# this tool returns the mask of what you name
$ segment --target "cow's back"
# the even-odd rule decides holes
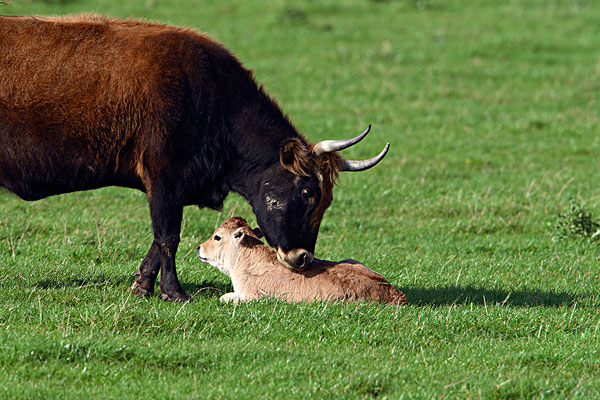
[[[183,63],[183,53],[190,41],[201,41],[200,46],[213,43],[198,34],[179,28],[136,21],[120,21],[93,15],[60,18],[20,17],[0,17],[0,183],[25,198],[33,199],[59,193],[116,184],[143,189],[142,174],[144,153],[160,153],[167,145],[166,132],[177,130],[187,109],[184,96],[189,95]]]

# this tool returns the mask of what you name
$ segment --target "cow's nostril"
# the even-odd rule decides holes
[[[309,252],[303,252],[297,260],[295,264],[295,268],[300,270],[301,269],[305,269],[309,267],[312,260]]]
[[[291,251],[285,252],[278,248],[277,254],[278,260],[287,268],[291,270],[296,270],[296,271],[308,268],[313,260],[313,255],[309,252],[304,249],[296,249]]]
[[[296,266],[300,268],[304,268],[307,261],[307,253],[303,253],[298,259],[296,263]]]

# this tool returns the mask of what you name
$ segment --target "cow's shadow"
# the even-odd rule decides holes
[[[80,288],[91,287],[96,287],[117,286],[130,287],[136,277],[130,274],[110,275],[101,273],[96,275],[59,279],[43,279],[35,282],[33,286],[38,288],[45,289]],[[231,283],[224,281],[219,281],[205,280],[200,283],[182,282],[181,284],[184,291],[193,297],[219,297],[228,292],[233,290]],[[159,282],[160,276],[155,286],[155,295],[160,294]]]
[[[408,287],[398,288],[406,294],[407,298],[412,305],[419,306],[445,306],[454,304],[463,305],[461,304],[493,305],[500,304],[515,307],[557,307],[566,305],[568,306],[579,300],[580,296],[565,292],[542,291],[536,290],[514,290],[488,289],[483,287],[467,286],[445,286],[441,287],[428,288],[418,287]]]
[[[100,273],[96,275],[67,278],[59,279],[61,278],[43,279],[36,282],[32,286],[42,289],[53,289],[74,288],[95,287],[118,286],[130,287],[136,277],[130,274],[112,275]],[[189,282],[181,282],[182,288],[189,294],[195,297],[216,297],[233,290],[231,283],[204,280],[203,282],[197,284]],[[160,293],[159,284],[160,276],[155,286],[155,294]]]
[[[184,291],[190,295],[194,298],[203,297],[201,298],[219,297],[228,292],[233,291],[233,287],[231,283],[223,281],[209,281],[205,280],[199,284],[196,284],[188,282],[182,282],[181,285]]]
[[[100,273],[100,274],[89,276],[78,277],[59,279],[61,278],[43,279],[35,282],[34,286],[43,289],[81,288],[92,286],[112,286],[131,285],[133,278],[128,275],[109,275]]]

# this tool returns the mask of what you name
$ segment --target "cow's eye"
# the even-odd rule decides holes
[[[309,202],[310,202],[313,197],[313,195],[310,189],[306,188],[303,188],[302,193],[302,197],[304,201]]]
[[[214,235],[213,239],[216,241],[220,241],[221,239],[222,238],[218,235]]]

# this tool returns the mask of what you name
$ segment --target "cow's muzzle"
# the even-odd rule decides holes
[[[314,258],[314,254],[304,249],[293,249],[289,251],[285,251],[278,247],[277,252],[277,258],[285,267],[289,269],[298,271],[303,270],[309,267]]]

